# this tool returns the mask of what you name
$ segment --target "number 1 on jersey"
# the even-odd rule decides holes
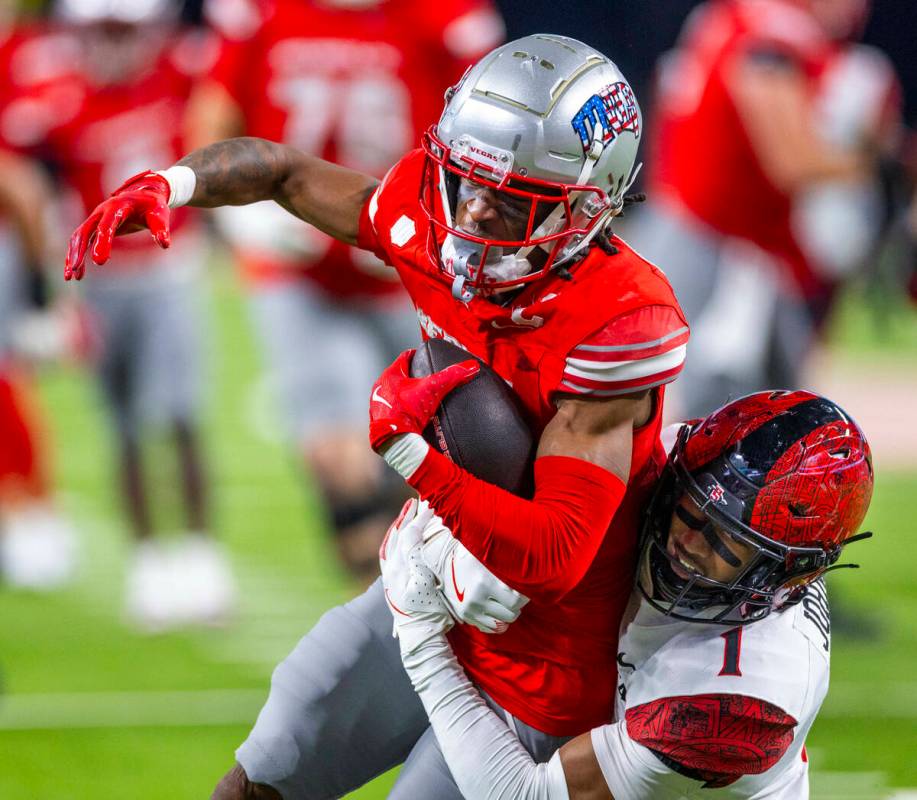
[[[721,671],[717,674],[720,676],[741,676],[741,672],[739,668],[739,662],[741,650],[742,631],[743,627],[736,627],[720,635],[725,640],[725,648],[723,665]]]

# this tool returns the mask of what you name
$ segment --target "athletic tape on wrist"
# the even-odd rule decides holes
[[[417,433],[407,433],[397,438],[383,456],[384,461],[399,473],[404,479],[409,479],[418,468],[424,460],[429,449],[429,444]]]
[[[184,166],[173,166],[165,170],[155,172],[166,180],[170,189],[168,204],[169,208],[174,208],[186,205],[193,195],[196,185],[196,175],[190,167]]]

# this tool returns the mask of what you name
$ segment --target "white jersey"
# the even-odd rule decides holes
[[[618,656],[619,684],[615,723],[592,731],[592,740],[598,759],[615,800],[675,800],[679,798],[746,798],[750,800],[802,800],[808,797],[808,771],[804,742],[828,689],[831,628],[824,582],[815,582],[801,603],[746,626],[733,628],[673,620],[650,606],[636,591],[622,625]]]

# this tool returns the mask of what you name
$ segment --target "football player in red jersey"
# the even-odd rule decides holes
[[[192,219],[185,213],[173,220],[184,232],[181,255],[166,260],[153,242],[135,241],[118,253],[111,270],[83,292],[99,344],[98,375],[116,437],[119,461],[118,480],[136,546],[127,578],[126,605],[128,619],[144,629],[156,630],[191,623],[220,623],[231,612],[234,590],[227,559],[209,533],[205,476],[196,421],[204,383],[202,330],[196,288],[204,254]],[[172,159],[182,151],[178,132],[194,73],[201,49],[177,28],[177,11],[168,0],[120,6],[75,0],[60,0],[55,4],[53,24],[19,48],[14,74],[35,76],[4,109],[3,124],[19,132],[17,144],[24,149],[34,148],[53,161],[68,199],[80,217],[104,198],[108,190],[151,159]],[[142,447],[153,427],[166,431],[179,457],[181,501],[186,513],[186,532],[180,541],[168,542],[157,535],[148,489],[155,478],[143,468]]]
[[[434,589],[437,579],[426,563],[424,539],[442,526],[429,510],[408,508],[386,539],[379,557],[405,666],[425,706],[448,765],[466,800],[494,800],[505,797],[533,800],[633,800],[698,797],[768,800],[804,800],[809,794],[805,740],[828,690],[831,632],[823,574],[834,566],[845,544],[871,535],[857,533],[872,495],[873,475],[869,446],[856,424],[833,402],[809,392],[758,393],[730,403],[704,419],[679,428],[665,471],[649,506],[636,588],[622,623],[618,649],[619,685],[614,722],[593,729],[563,746],[547,764],[536,764],[512,733],[512,725],[489,708],[456,661],[445,634],[454,620]]]
[[[37,165],[0,144],[0,444],[0,577],[10,586],[37,590],[54,589],[72,578],[76,564],[76,534],[56,506],[50,475],[48,445],[41,413],[31,397],[29,358],[45,348],[37,347],[34,339],[40,325],[47,332],[50,313],[45,308],[45,290],[42,274],[45,260],[44,217],[53,196],[48,182]],[[1,97],[0,110],[8,98]]]
[[[8,111],[23,94],[55,84],[61,59],[45,58],[41,77],[35,74],[34,61],[23,57],[33,43],[42,39],[43,22],[35,19],[6,17],[7,8],[0,13],[0,66],[5,79],[0,87],[0,442],[4,442],[0,452],[0,570],[8,585],[48,590],[64,583],[75,573],[77,546],[75,531],[56,505],[50,475],[48,440],[40,409],[31,396],[29,361],[59,352],[62,337],[52,333],[57,326],[54,311],[44,307],[48,290],[41,273],[48,257],[44,223],[54,193],[42,169],[20,151],[22,130]],[[40,111],[26,120],[25,131],[40,125]]]
[[[457,80],[469,64],[503,40],[502,22],[488,0],[366,0],[357,4],[340,0],[212,0],[204,6],[209,20],[222,35],[221,55],[207,79],[197,86],[188,107],[189,127],[194,147],[232,136],[249,135],[278,141],[378,178],[419,141],[420,133],[442,106],[443,87]],[[396,274],[370,252],[349,246],[294,218],[274,203],[264,202],[242,209],[222,208],[215,217],[239,261],[253,319],[282,408],[286,437],[324,495],[340,556],[352,573],[367,585],[378,576],[377,548],[392,516],[404,499],[403,485],[365,446],[365,400],[375,376],[401,351],[417,340],[416,319]],[[355,109],[374,124],[352,125]]]
[[[503,582],[531,597],[518,624],[501,636],[489,636],[469,624],[457,627],[452,639],[462,664],[493,703],[514,718],[517,732],[537,758],[546,759],[566,738],[610,719],[615,695],[616,628],[632,586],[639,514],[664,462],[657,445],[665,384],[676,378],[684,359],[689,330],[665,277],[610,232],[610,223],[623,207],[642,130],[641,112],[626,80],[606,57],[574,39],[544,34],[517,40],[488,54],[449,92],[442,118],[425,136],[423,149],[407,154],[381,182],[280,144],[249,138],[227,140],[193,153],[162,173],[141,173],[98,207],[73,234],[64,273],[81,279],[87,251],[97,264],[108,260],[116,231],[145,227],[167,244],[169,206],[243,204],[269,198],[344,242],[370,249],[397,270],[416,308],[425,335],[450,339],[489,363],[516,391],[539,438],[533,499],[515,497],[469,475],[426,446],[419,434],[438,398],[473,372],[461,366],[416,382],[404,375],[404,356],[387,369],[374,388],[370,408],[370,444],[442,515],[454,536],[442,565],[463,564],[487,575],[475,584]],[[236,751],[239,764],[218,787],[216,797],[242,797],[255,783],[261,796],[330,797],[347,792],[407,757],[392,797],[459,797],[388,634],[390,620],[379,581],[363,596],[327,614],[275,671],[271,694],[250,738]],[[493,620],[479,619],[457,574],[458,616],[493,631]],[[353,125],[373,124],[355,107]]]
[[[691,14],[673,51],[662,59],[659,75],[649,186],[650,206],[629,233],[638,250],[664,265],[692,326],[695,355],[678,385],[686,416],[698,416],[733,396],[775,385],[797,385],[799,370],[843,275],[866,261],[878,222],[873,212],[877,159],[894,142],[896,82],[887,62],[876,54],[848,59],[851,38],[864,23],[868,0],[724,0],[702,4]]]

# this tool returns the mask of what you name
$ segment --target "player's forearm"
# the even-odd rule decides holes
[[[47,244],[44,229],[45,213],[51,202],[51,193],[47,178],[39,166],[29,159],[9,153],[0,153],[0,207],[10,218],[18,231],[24,256],[30,265],[40,264],[44,257]]]
[[[562,766],[557,755],[547,764],[536,764],[507,726],[486,704],[456,660],[445,638],[439,635],[426,642],[413,652],[402,655],[405,668],[426,710],[447,764],[464,797],[470,800],[501,800],[506,797],[521,800],[568,800],[569,796]]]
[[[195,174],[195,186],[188,205],[211,208],[228,205],[243,205],[259,201],[275,199],[291,172],[291,149],[281,144],[251,137],[239,137],[216,142],[194,151],[180,160],[176,165],[190,168]]]
[[[533,500],[525,500],[474,477],[437,452],[430,451],[408,481],[436,511],[461,542],[496,575],[515,589],[531,597],[544,600],[563,596],[578,584],[592,563],[625,492],[625,483],[608,471],[588,462],[566,457],[544,457],[537,459],[535,467],[536,491]]]
[[[195,177],[195,184],[188,205],[209,208],[228,205],[243,205],[265,200],[273,200],[295,215],[333,236],[351,244],[356,242],[361,210],[377,182],[371,177],[330,163],[283,144],[252,137],[239,137],[214,143],[193,152],[179,161],[177,165],[191,168]]]

